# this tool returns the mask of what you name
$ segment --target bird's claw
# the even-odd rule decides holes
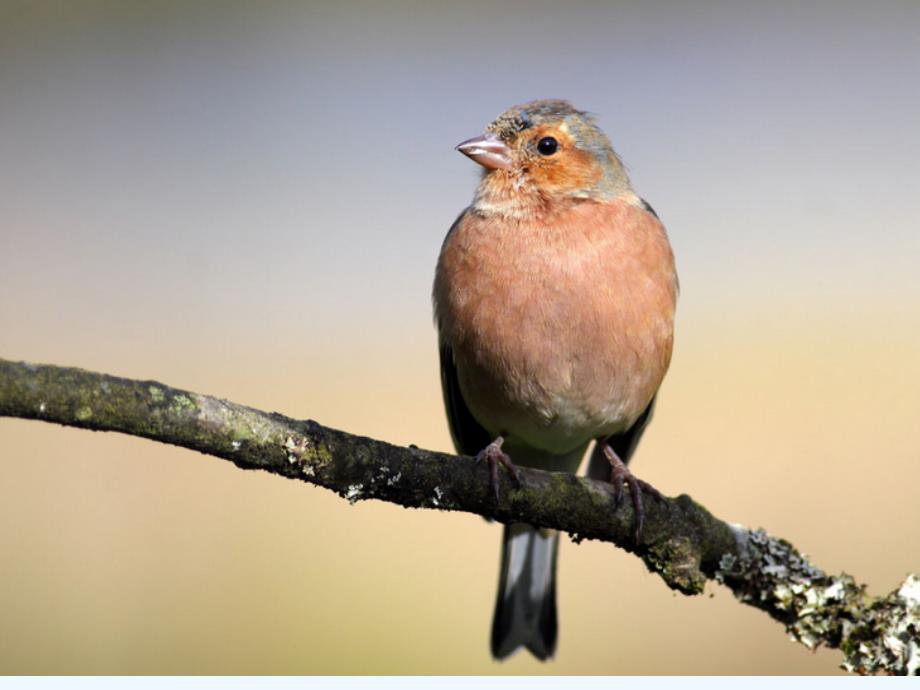
[[[614,501],[614,508],[618,509],[622,501],[624,483],[629,487],[636,519],[635,540],[639,544],[644,523],[645,514],[642,493],[646,493],[659,500],[663,498],[662,494],[654,487],[648,483],[634,476],[609,445],[604,444],[603,451],[611,466],[611,472],[610,481],[613,487]]]
[[[500,497],[499,490],[499,464],[505,467],[516,486],[520,487],[521,484],[519,475],[517,470],[508,454],[501,450],[504,438],[499,436],[476,455],[476,461],[484,460],[488,462],[490,471],[490,484],[495,501],[498,502]]]

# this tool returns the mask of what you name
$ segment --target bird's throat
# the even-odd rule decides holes
[[[543,216],[550,210],[551,201],[541,194],[537,188],[528,182],[523,175],[501,170],[485,173],[480,183],[473,201],[472,207],[479,213],[486,216],[496,216],[508,219],[521,220],[528,220]]]

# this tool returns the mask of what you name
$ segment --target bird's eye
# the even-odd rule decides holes
[[[540,154],[544,156],[549,156],[554,154],[558,149],[558,141],[552,137],[542,137],[537,144],[537,149]]]

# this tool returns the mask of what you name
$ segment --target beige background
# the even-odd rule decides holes
[[[919,5],[914,2],[783,4],[579,3],[396,5],[337,3],[244,6],[135,3],[16,3],[0,0],[0,357],[71,365],[168,383],[397,442],[448,450],[428,295],[443,232],[471,196],[477,171],[451,148],[514,102],[562,96],[596,113],[630,167],[636,187],[657,209],[671,231],[682,282],[676,352],[655,419],[636,457],[635,471],[670,495],[687,491],[720,516],[788,538],[829,571],[847,570],[883,593],[920,566],[918,411],[920,407],[920,246]],[[377,503],[350,505],[327,492],[140,440],[0,419],[0,673],[833,673],[841,657],[834,651],[806,652],[762,614],[736,604],[724,589],[692,600],[671,593],[634,558],[600,543],[563,544],[560,565],[560,645],[555,662],[542,666],[523,655],[499,666],[487,656],[487,635],[497,573],[499,529],[472,516],[406,510]]]

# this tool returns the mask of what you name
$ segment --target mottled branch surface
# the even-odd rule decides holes
[[[184,447],[231,461],[242,469],[259,469],[327,488],[350,501],[378,499],[409,507],[470,512],[502,522],[519,521],[567,532],[575,539],[605,540],[635,554],[671,588],[686,594],[701,593],[706,579],[715,579],[731,589],[740,600],[762,610],[781,623],[795,639],[812,648],[822,645],[842,649],[847,670],[863,673],[919,674],[920,668],[920,578],[910,575],[899,589],[883,597],[871,597],[850,575],[828,575],[810,564],[791,544],[764,533],[724,523],[686,495],[658,500],[647,498],[645,527],[639,544],[634,540],[634,516],[630,500],[616,507],[610,484],[566,474],[520,468],[520,488],[503,477],[500,501],[495,501],[489,489],[488,467],[474,459],[390,444],[328,428],[310,420],[300,421],[150,381],[138,381],[75,369],[0,360],[0,416],[32,419],[99,431],[114,431]]]

